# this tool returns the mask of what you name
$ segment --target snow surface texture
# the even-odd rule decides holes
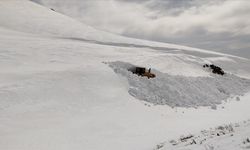
[[[156,78],[150,79],[136,75],[129,71],[130,68],[135,67],[134,65],[124,62],[117,61],[119,62],[111,62],[109,63],[116,73],[120,74],[127,78],[130,86],[129,91],[130,94],[138,99],[147,101],[148,102],[159,105],[164,105],[166,104],[172,107],[186,107],[209,106],[213,106],[212,108],[216,107],[213,105],[219,104],[231,96],[242,95],[250,89],[250,80],[238,77],[234,75],[228,74],[223,76],[219,75],[212,75],[212,77],[195,77],[175,76],[164,73],[153,69],[152,72],[156,74]]]
[[[210,77],[211,73],[200,67],[205,63],[212,63],[221,67],[227,72],[250,78],[250,61],[242,58],[210,52],[178,45],[167,44],[134,39],[125,38],[97,30],[73,19],[27,0],[0,0],[0,7],[0,141],[0,150],[136,150],[152,150],[160,142],[169,139],[175,139],[183,134],[196,133],[204,129],[234,122],[239,122],[250,118],[250,93],[233,100],[234,98],[217,106],[217,111],[206,107],[192,108],[178,107],[172,108],[167,105],[154,105],[137,99],[128,93],[129,85],[126,78],[116,74],[108,65],[101,63],[120,61],[153,68],[173,76],[198,77]]]
[[[188,150],[186,149],[195,150],[229,150],[250,149],[250,120],[239,123],[232,124],[226,125],[222,125],[217,127],[213,129],[206,130],[202,130],[199,134],[190,134],[186,136],[182,136],[178,139],[174,140],[170,140],[167,142],[163,142],[157,145],[155,149],[153,150]]]

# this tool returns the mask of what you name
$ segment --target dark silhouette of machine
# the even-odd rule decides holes
[[[131,71],[133,73],[138,75],[139,76],[148,77],[148,79],[151,78],[155,78],[156,77],[155,74],[151,73],[151,69],[150,67],[147,71],[147,69],[143,67],[133,67],[128,70]]]
[[[221,68],[213,64],[208,65],[210,64],[206,64],[202,66],[205,68],[210,68],[212,71],[212,73],[222,75],[226,74],[225,73]]]

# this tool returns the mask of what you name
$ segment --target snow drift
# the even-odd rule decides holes
[[[195,77],[175,76],[164,73],[157,70],[152,71],[156,74],[156,78],[150,79],[133,74],[128,70],[134,66],[131,64],[123,62],[111,62],[110,65],[114,70],[117,73],[127,78],[130,86],[128,92],[133,96],[139,99],[155,104],[165,105],[166,104],[172,107],[178,106],[179,107],[187,107],[208,106],[212,106],[217,104],[221,104],[222,101],[227,99],[231,96],[241,95],[245,93],[250,90],[250,80],[238,77],[234,75],[228,74],[223,76],[217,75],[212,75],[212,77]]]

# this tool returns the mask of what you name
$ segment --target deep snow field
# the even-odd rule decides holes
[[[250,60],[240,57],[172,44],[152,42],[136,39],[127,38],[95,29],[78,21],[27,0],[1,0],[0,5],[0,137],[0,149],[7,150],[81,150],[85,149],[94,150],[139,150],[170,149],[203,149],[207,150],[218,149],[245,149],[250,147],[246,141],[250,136],[250,128],[248,119],[250,119],[250,95],[249,91],[250,85]],[[177,141],[183,135],[192,135],[196,138],[202,130],[216,132],[215,127],[239,123],[234,132],[234,136],[227,135],[209,139],[208,143],[194,146],[189,144],[181,143],[174,147],[169,141]],[[155,79],[150,79],[139,77],[125,70],[127,65],[136,65],[151,68],[157,75]],[[227,72],[226,76],[215,75],[201,66],[206,63],[213,63],[221,67]],[[230,145],[231,140],[237,141]]]
[[[212,150],[216,149],[220,150],[237,149],[250,149],[250,140],[249,136],[250,132],[249,128],[250,124],[250,120],[242,122],[233,124],[223,125],[213,128],[208,129],[210,130],[203,130],[199,133],[195,135],[191,134],[187,135],[183,135],[181,136],[177,139],[173,139],[168,141],[162,142],[157,145],[156,145],[155,149],[168,150],[181,150],[185,149],[200,150]]]

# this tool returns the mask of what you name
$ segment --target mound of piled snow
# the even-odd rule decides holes
[[[130,94],[138,99],[146,101],[155,104],[160,105],[164,105],[166,104],[172,107],[186,107],[209,106],[213,106],[216,104],[220,104],[222,101],[227,99],[231,96],[237,95],[241,95],[249,91],[250,87],[250,80],[241,78],[233,75],[228,74],[224,76],[214,75],[210,75],[213,77],[195,77],[175,76],[160,72],[156,70],[151,71],[156,74],[156,78],[152,79],[148,79],[144,77],[140,77],[128,71],[129,68],[134,67],[133,65],[128,63],[122,62],[112,62],[108,64],[113,68],[115,72],[127,78],[130,86],[128,91]]]

